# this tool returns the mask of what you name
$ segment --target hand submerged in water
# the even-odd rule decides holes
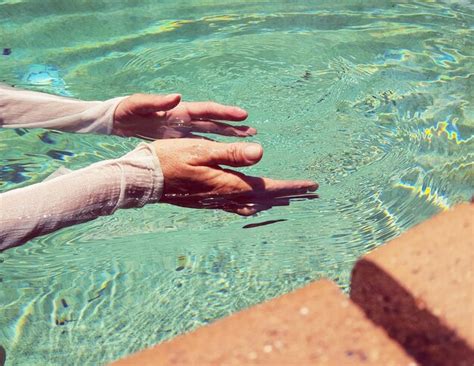
[[[178,140],[159,140],[152,143],[160,162],[164,177],[164,189],[161,202],[185,207],[200,208],[217,208],[242,215],[251,215],[276,205],[287,205],[292,198],[317,198],[316,194],[307,194],[316,190],[318,186],[315,182],[307,180],[298,180],[290,181],[248,176],[234,170],[222,168],[221,165],[240,167],[254,165],[262,159],[263,149],[259,144],[251,143],[221,143],[199,139],[182,139]]]
[[[247,117],[247,112],[237,107],[223,105],[213,102],[181,102],[181,96],[177,94],[164,95],[134,94],[120,102],[115,111],[113,133],[117,135],[129,137],[133,136],[152,140],[157,139],[191,137],[197,137],[193,132],[204,133],[209,133],[229,136],[244,137],[256,134],[256,129],[246,126],[234,126],[220,121],[244,121]]]
[[[207,133],[243,137],[255,135],[256,129],[246,126],[233,126],[219,121],[241,121],[247,119],[247,112],[237,107],[227,106],[212,102],[181,102],[180,94],[160,95],[135,94],[123,100],[115,110],[114,133],[123,136],[132,136],[150,139],[161,139],[152,143],[160,162],[164,177],[164,191],[160,202],[191,208],[216,208],[242,215],[249,215],[278,205],[288,205],[291,199],[296,198],[312,199],[319,196],[307,193],[317,190],[317,183],[305,180],[287,181],[248,176],[236,171],[222,168],[221,165],[240,167],[254,165],[262,158],[263,150],[260,145],[253,143],[234,143],[228,144],[209,141],[193,133]],[[169,138],[180,138],[184,139],[174,140]]]

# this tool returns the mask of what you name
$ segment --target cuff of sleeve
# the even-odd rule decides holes
[[[93,132],[97,133],[110,135],[113,131],[114,119],[115,111],[121,101],[128,97],[119,97],[107,100],[103,102],[99,102],[95,107],[90,109],[86,113],[91,115],[91,117],[95,117],[94,121],[89,127],[87,132]]]
[[[141,207],[147,203],[155,203],[159,201],[163,192],[164,180],[159,160],[151,144],[140,143],[133,151],[116,160],[122,171],[121,196],[117,204],[117,208]]]

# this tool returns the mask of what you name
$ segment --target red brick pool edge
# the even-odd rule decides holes
[[[357,365],[473,365],[474,359],[474,204],[462,204],[414,227],[399,237],[359,259],[353,270],[350,299],[341,292],[336,285],[326,280],[317,281],[293,292],[237,313],[191,332],[118,361],[113,365]]]

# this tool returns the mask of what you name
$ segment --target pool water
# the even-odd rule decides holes
[[[266,153],[261,163],[243,171],[280,178],[308,178],[320,182],[319,199],[297,202],[246,218],[219,211],[187,209],[157,204],[138,210],[128,210],[39,238],[0,254],[0,343],[7,351],[7,365],[92,365],[105,363],[296,288],[322,277],[329,277],[347,291],[351,267],[358,256],[395,237],[417,223],[472,196],[474,179],[473,38],[473,5],[469,0],[419,1],[209,1],[52,1],[4,0],[0,2],[0,48],[11,49],[0,56],[0,80],[27,88],[87,99],[104,99],[136,92],[181,92],[185,100],[213,100],[246,108],[250,112],[248,123],[258,129],[258,135],[247,140],[262,143]],[[0,130],[0,192],[39,182],[61,166],[76,169],[100,160],[121,156],[133,148],[139,140],[107,136],[66,134],[52,130]],[[251,225],[273,220],[271,225]],[[221,142],[233,139],[217,137]]]

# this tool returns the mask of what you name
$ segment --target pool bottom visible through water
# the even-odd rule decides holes
[[[247,124],[257,128],[259,134],[245,140],[261,143],[266,153],[258,165],[241,170],[249,174],[286,179],[311,179],[319,182],[319,199],[298,201],[246,218],[215,210],[192,210],[161,204],[127,210],[35,239],[23,246],[0,253],[0,343],[7,352],[7,365],[101,365],[324,277],[336,281],[344,290],[348,290],[350,271],[356,258],[437,213],[471,198],[473,191],[473,108],[472,5],[465,0],[397,2],[393,1],[298,2],[211,1],[165,2],[144,1],[134,5],[127,1],[67,2],[0,1],[0,39],[11,52],[0,56],[0,80],[16,86],[89,100],[100,100],[138,92],[161,93],[181,92],[188,101],[209,100],[244,107],[249,113]],[[44,130],[0,130],[0,192],[40,182],[61,166],[74,170],[102,160],[119,157],[134,148],[140,141],[112,136],[71,134]],[[219,141],[235,141],[231,138],[214,137]]]

